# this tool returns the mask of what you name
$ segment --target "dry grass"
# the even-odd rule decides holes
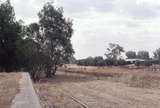
[[[144,77],[142,73],[139,73],[140,77],[136,77],[137,73],[126,77],[124,76],[129,74],[123,74],[122,76],[103,77],[99,75],[97,78],[95,75],[82,74],[78,73],[58,72],[56,76],[52,79],[44,79],[39,83],[35,84],[35,88],[37,89],[43,108],[49,108],[49,106],[55,108],[84,108],[80,103],[84,104],[89,108],[159,108],[160,104],[159,102],[160,100],[160,90],[157,88],[151,88],[152,85],[150,85],[150,80],[147,80],[149,77]],[[79,102],[74,101],[72,97],[76,98]],[[150,79],[157,79],[152,77],[148,74],[150,76]],[[140,84],[137,83],[139,82]]]
[[[83,67],[85,66],[81,67],[76,66],[72,67],[71,66],[68,68],[59,68],[60,71],[63,71],[67,73],[74,73],[88,75],[96,77],[100,80],[107,80],[117,82],[121,82],[127,84],[128,86],[142,88],[160,88],[160,72],[155,72],[149,71],[145,68],[149,68],[147,67],[142,67],[138,69],[139,68],[132,68],[132,69],[124,67]]]
[[[19,85],[18,81],[20,80],[21,76],[20,74],[16,73],[0,73],[0,108],[10,108],[10,106],[12,102],[12,101],[15,96],[19,91],[18,87]]]
[[[88,108],[160,108],[160,102],[159,104],[160,98],[160,72],[155,72],[149,71],[148,67],[143,67],[139,68],[135,67],[134,68],[122,67],[83,67],[71,66],[67,68],[59,68],[59,71],[53,79],[44,79],[39,83],[35,84],[35,87],[38,91],[43,108],[49,108],[50,105],[54,108],[84,108],[80,103],[87,105]],[[74,101],[72,97],[76,98],[79,102]]]

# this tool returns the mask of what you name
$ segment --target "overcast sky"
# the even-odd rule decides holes
[[[148,50],[151,54],[156,48],[160,48],[160,0],[56,0],[55,3],[56,6],[61,6],[64,8],[64,12],[65,16],[70,18],[74,20],[73,22],[74,34],[72,40],[73,46],[76,52],[75,57],[78,58],[84,58],[90,56],[103,56],[109,43],[117,43],[124,47],[125,50]],[[42,7],[46,0],[11,0],[12,3],[15,9],[17,19],[22,19],[27,24],[34,22],[38,20],[37,14]]]

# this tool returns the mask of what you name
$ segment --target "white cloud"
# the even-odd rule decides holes
[[[64,7],[65,16],[72,18],[74,21],[74,28],[75,32],[72,41],[74,48],[76,52],[76,57],[81,58],[89,56],[104,55],[106,47],[109,42],[116,42],[124,46],[126,50],[139,50],[141,49],[146,50],[153,51],[160,46],[160,1],[158,0],[56,0],[54,5]],[[25,1],[19,0],[11,0],[15,8],[17,18],[22,18],[27,24],[38,20],[37,14],[42,7],[46,0],[29,0]]]

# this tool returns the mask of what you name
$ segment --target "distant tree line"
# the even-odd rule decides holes
[[[70,19],[66,19],[63,15],[63,9],[54,7],[52,3],[50,2],[47,3],[43,6],[42,10],[38,13],[39,19],[38,23],[33,23],[29,25],[24,25],[22,20],[18,21],[17,21],[15,17],[15,13],[13,8],[11,5],[10,0],[6,0],[8,1],[1,2],[0,5],[0,71],[10,72],[13,71],[21,71],[21,70],[30,72],[31,75],[34,80],[38,80],[39,76],[42,72],[45,73],[46,77],[51,77],[55,75],[58,66],[64,63],[68,63],[70,59],[70,57],[72,57],[74,53],[71,42],[71,38],[73,33],[72,24],[72,20]]]
[[[125,65],[126,63],[124,59],[122,59],[121,54],[123,51],[124,53],[124,48],[117,44],[111,43],[109,43],[109,48],[108,46],[107,50],[105,54],[106,58],[105,60],[102,56],[94,57],[89,57],[85,59],[77,60],[77,64],[79,65],[88,66],[107,66],[105,65],[109,66],[116,65],[114,66],[121,65]]]
[[[126,64],[125,60],[121,59],[117,60],[115,64],[115,60],[111,59],[105,59],[101,56],[96,56],[98,57],[89,57],[85,59],[77,60],[77,62],[75,62],[79,65],[84,66],[114,66],[112,65],[116,66],[121,65],[126,65]]]
[[[126,65],[131,64],[131,62],[127,62],[121,54],[125,52],[123,47],[117,44],[111,43],[109,43],[109,47],[108,47],[106,52],[105,55],[106,58],[101,57],[103,56],[93,57],[89,57],[85,59],[77,60],[77,62],[75,62],[79,65],[88,66],[115,66]],[[145,66],[149,66],[153,64],[159,64],[160,62],[160,48],[158,49],[153,53],[155,57],[151,58],[148,51],[138,51],[137,53],[134,51],[127,51],[125,54],[128,60],[129,59],[133,60],[135,59],[134,65],[135,64],[137,66],[143,65]]]
[[[138,53],[137,53],[134,51],[129,51],[125,53],[127,54],[126,55],[128,59],[137,59],[135,58],[140,59],[149,60],[150,58],[149,52],[147,51],[138,51]]]

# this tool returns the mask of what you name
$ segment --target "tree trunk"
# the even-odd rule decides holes
[[[52,67],[50,66],[47,67],[46,76],[47,78],[51,78],[52,76]]]
[[[52,73],[53,76],[55,76],[57,70],[57,66],[55,64],[54,69]]]

